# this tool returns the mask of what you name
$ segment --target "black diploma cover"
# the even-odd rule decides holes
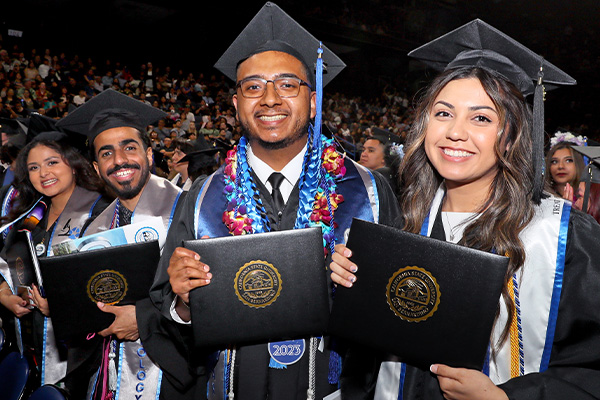
[[[331,314],[329,333],[398,356],[402,362],[426,369],[433,363],[442,363],[454,367],[463,367],[481,370],[485,359],[495,315],[508,265],[508,258],[385,226],[354,219],[347,244],[353,253],[351,259],[358,267],[356,284],[350,289],[338,286]]]
[[[40,258],[39,260],[56,337],[60,339],[65,339],[100,331],[108,327],[114,320],[114,314],[102,312],[95,303],[99,301],[112,305],[127,305],[148,297],[160,256],[158,240],[140,243],[123,245],[65,255]]]
[[[183,242],[183,246],[196,252],[201,256],[201,261],[210,266],[213,276],[209,285],[190,291],[190,301],[193,333],[197,347],[221,346],[236,343],[245,343],[283,340],[323,334],[327,328],[329,308],[326,271],[325,267],[322,235],[320,227],[187,241]]]

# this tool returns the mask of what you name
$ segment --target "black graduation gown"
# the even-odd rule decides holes
[[[550,399],[600,399],[600,314],[600,244],[600,225],[590,216],[573,209],[570,216],[563,285],[553,346],[548,369],[542,373],[532,373],[512,379],[498,386],[503,389],[511,400]],[[343,399],[370,399],[374,397],[377,374],[383,355],[365,348],[353,348],[345,361],[342,376]],[[404,384],[403,399],[417,400],[441,400],[443,397],[436,377],[427,370],[407,366]],[[434,238],[445,240],[440,213],[438,214],[431,234]]]
[[[234,375],[235,382],[234,391],[236,399],[306,399],[309,377],[309,358],[307,353],[297,363],[290,365],[285,369],[269,368],[270,357],[266,343],[237,347]],[[169,279],[167,272],[170,256],[175,248],[181,245],[182,240],[194,239],[193,218],[196,198],[204,182],[196,180],[191,187],[184,206],[185,209],[180,220],[174,222],[168,236],[151,293],[151,298],[167,319],[171,320],[170,309],[174,296],[168,283]],[[270,221],[272,230],[282,230],[293,229],[295,223],[299,199],[299,189],[296,184],[284,209],[280,221],[274,210],[274,206],[270,193],[254,174],[253,178]],[[178,324],[177,340],[183,341],[189,350],[189,363],[199,376],[210,373],[209,360],[210,354],[217,349],[194,349],[190,326]],[[381,174],[374,172],[380,203],[379,222],[390,226],[399,215],[398,203],[390,187]],[[328,349],[333,346],[331,338],[325,338],[325,352],[316,351],[316,398],[321,399],[328,394],[337,390],[338,386],[329,384],[328,377],[330,353]],[[206,398],[206,377],[197,381],[198,386],[197,393],[203,393],[202,398]],[[330,291],[333,286],[329,277]],[[346,197],[345,203],[353,200]],[[340,346],[336,351],[343,352]],[[306,345],[308,350],[308,339]]]

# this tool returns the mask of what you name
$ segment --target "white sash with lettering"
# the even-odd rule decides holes
[[[84,224],[90,218],[92,209],[100,197],[99,193],[86,190],[86,189],[76,186],[63,211],[57,220],[46,249],[46,256],[50,256],[50,250],[52,245],[61,243],[79,237]],[[51,319],[45,317],[44,322],[43,345],[43,352],[41,374],[41,384],[54,384],[61,380],[66,375],[67,365],[67,359],[60,359]]]
[[[159,399],[162,372],[159,367],[150,360],[146,353],[140,340],[133,341],[119,341],[119,354],[117,370],[117,384],[115,400],[119,400],[122,393],[124,399]],[[166,232],[168,231],[178,200],[182,190],[165,179],[152,175],[144,188],[137,205],[133,213],[131,223],[141,222],[149,217],[162,216]],[[85,233],[92,234],[110,229],[117,205],[115,199],[90,225]],[[89,399],[92,395],[91,390],[88,394]],[[92,379],[97,379],[97,373]],[[90,385],[92,391],[94,385]]]
[[[536,208],[534,217],[520,236],[526,251],[526,260],[518,275],[520,308],[521,313],[524,357],[524,373],[542,372],[547,369],[552,346],[562,284],[568,227],[571,205],[560,198],[551,197],[542,201],[541,205]],[[376,387],[375,400],[397,400],[402,389],[405,367],[391,358],[381,364]],[[495,360],[490,360],[489,377],[496,384],[501,384],[510,379],[510,343],[508,339],[499,350]],[[429,236],[445,192],[440,188],[434,198],[427,221],[428,226],[423,226],[422,232]],[[500,300],[501,313],[492,333],[491,344],[495,343],[507,321],[507,310]]]

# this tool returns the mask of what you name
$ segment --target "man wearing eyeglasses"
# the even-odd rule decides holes
[[[330,256],[332,243],[344,241],[344,233],[349,228],[353,215],[377,222],[391,224],[398,211],[394,195],[381,175],[374,174],[335,151],[335,143],[310,122],[319,121],[317,85],[314,64],[320,43],[273,3],[267,3],[216,64],[217,68],[236,83],[233,101],[244,135],[223,166],[204,181],[196,181],[188,194],[181,217],[169,234],[151,297],[166,318],[184,325],[190,323],[189,293],[192,289],[210,284],[214,271],[201,261],[201,255],[180,246],[182,241],[196,238],[248,234],[310,226],[321,226],[324,233],[325,252]],[[310,341],[298,357],[283,365],[269,349],[269,343],[235,346],[235,358],[226,350],[215,352],[202,366],[209,382],[205,392],[209,399],[237,398],[246,399],[336,399],[342,359],[326,337],[317,341]],[[346,66],[331,52],[324,47],[322,57],[327,66],[323,79],[323,86]],[[320,198],[325,211],[319,211],[316,199],[323,193],[330,196]],[[326,216],[322,225],[314,224],[317,215]],[[272,251],[286,252],[290,249],[281,248]],[[320,190],[311,193],[310,185]],[[198,367],[198,360],[192,360],[193,366]]]

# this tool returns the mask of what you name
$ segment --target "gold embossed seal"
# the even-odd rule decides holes
[[[87,287],[87,292],[90,299],[94,302],[102,302],[108,305],[116,304],[124,298],[128,288],[126,280],[122,274],[113,270],[102,270],[93,275],[88,282]]]
[[[268,306],[277,300],[282,288],[282,283],[280,274],[274,266],[266,261],[256,260],[247,263],[239,269],[236,275],[234,285],[236,294],[240,301],[247,306],[254,308],[262,308]]]
[[[425,320],[433,315],[437,309],[440,302],[440,289],[438,283],[431,273],[424,269],[416,266],[408,266],[395,272],[389,280],[386,290],[387,301],[390,308],[396,315],[404,320],[411,322],[420,322]]]

